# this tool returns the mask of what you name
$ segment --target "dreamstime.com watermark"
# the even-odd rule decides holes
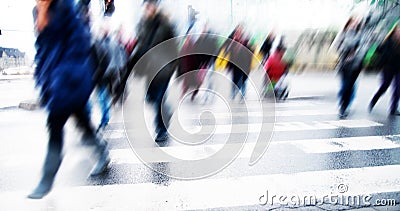
[[[263,206],[270,205],[296,206],[320,206],[326,204],[332,205],[351,206],[396,206],[396,199],[373,198],[370,194],[362,195],[352,195],[346,194],[348,186],[344,184],[339,184],[337,188],[338,189],[337,194],[329,194],[320,196],[312,195],[285,195],[273,194],[268,191],[264,194],[259,197],[259,204]]]

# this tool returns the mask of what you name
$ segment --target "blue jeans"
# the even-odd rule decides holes
[[[356,86],[356,82],[359,75],[359,72],[355,71],[351,72],[346,72],[346,70],[341,70],[340,75],[341,73],[342,84],[341,88],[339,92],[339,96],[340,112],[343,113],[346,111],[354,99],[355,95]]]
[[[155,83],[151,83],[147,93],[146,95],[146,99],[153,107],[156,113],[154,122],[155,124],[156,130],[156,134],[160,134],[165,133],[167,132],[167,128],[169,125],[170,120],[172,116],[169,106],[164,102],[163,103],[163,99],[165,96],[166,91],[168,87],[169,81],[161,81],[163,82]]]
[[[232,99],[234,99],[239,89],[242,95],[242,99],[245,96],[246,92],[246,81],[248,77],[248,75],[241,70],[239,69],[235,69],[234,67],[233,72],[233,79],[232,77],[233,83],[232,91],[231,95]]]
[[[99,100],[101,112],[102,112],[102,116],[99,128],[103,127],[108,124],[110,117],[111,100],[110,97],[109,93],[107,89],[107,86],[103,85],[99,85],[98,88],[97,92]]]

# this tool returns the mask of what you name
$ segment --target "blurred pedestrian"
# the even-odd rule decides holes
[[[102,55],[99,57],[105,61],[98,61],[99,65],[103,65],[104,73],[101,78],[99,78],[96,84],[96,89],[102,114],[102,117],[99,125],[97,131],[103,130],[108,124],[110,117],[110,112],[112,105],[111,97],[116,95],[117,89],[120,84],[121,78],[125,71],[125,66],[127,59],[126,52],[124,48],[119,42],[115,36],[111,33],[109,28],[103,28],[103,30],[100,34],[100,38],[96,41],[98,46],[99,46],[98,50],[97,55]]]
[[[270,32],[267,36],[260,48],[260,53],[262,53],[263,57],[262,63],[264,64],[267,60],[270,55],[273,44],[275,40],[275,34],[272,32]]]
[[[203,52],[203,54],[200,54],[200,66],[202,70],[200,76],[202,83],[207,83],[207,92],[205,92],[204,103],[207,103],[207,101],[213,101],[212,97],[215,94],[211,94],[210,90],[215,89],[213,81],[214,71],[214,65],[219,51],[218,47],[217,38],[215,34],[210,30],[207,21],[203,26],[202,33],[197,41],[196,50],[199,52]]]
[[[265,77],[264,84],[265,86],[263,95],[265,96],[268,92],[270,90],[274,90],[275,95],[278,99],[282,98],[284,93],[278,93],[278,90],[282,88],[282,87],[277,86],[278,82],[283,80],[283,76],[287,73],[288,69],[288,65],[283,59],[286,49],[283,45],[278,45],[276,49],[272,54],[267,60],[264,66],[264,70],[266,71],[266,76],[268,76],[269,80]]]
[[[360,56],[361,34],[362,29],[362,25],[358,19],[351,17],[347,22],[342,32],[339,36],[339,40],[337,48],[339,52],[339,62],[337,68],[339,73],[341,77],[341,87],[339,93],[339,117],[344,118],[348,116],[348,108],[352,101],[354,97],[356,88],[356,82],[359,75],[362,69],[362,62],[363,56]]]
[[[371,112],[373,108],[376,104],[379,99],[387,90],[393,81],[393,91],[391,101],[390,111],[390,115],[400,115],[397,109],[400,96],[400,28],[398,21],[383,42],[378,48],[377,51],[380,55],[380,66],[382,66],[382,80],[381,85],[369,104],[369,112]]]
[[[183,56],[179,60],[179,74],[182,79],[182,88],[181,97],[183,97],[189,90],[192,91],[191,97],[191,101],[193,101],[198,92],[198,88],[199,88],[201,84],[198,77],[198,72],[200,68],[200,62],[199,55],[195,54],[197,49],[195,49],[198,35],[194,30],[192,25],[192,30],[187,33],[185,40],[180,53]]]
[[[173,62],[166,65],[160,70],[150,69],[133,69],[140,58],[151,49],[157,45],[174,37],[175,37],[174,27],[160,9],[158,0],[144,0],[143,4],[144,8],[144,14],[138,26],[137,39],[135,47],[131,56],[129,57],[127,65],[127,72],[122,81],[122,91],[132,69],[137,77],[145,77],[147,80],[148,89],[147,87],[146,99],[153,107],[156,113],[155,120],[156,134],[155,141],[160,142],[165,141],[168,137],[167,128],[172,115],[170,109],[163,100],[164,96],[166,92],[171,78],[177,65]],[[148,55],[149,61],[156,62],[164,55],[154,52]],[[169,53],[174,55],[178,55],[178,50],[177,45],[168,49]],[[123,95],[121,91],[119,95]]]
[[[226,68],[232,72],[232,78],[233,84],[231,92],[231,96],[232,100],[234,100],[239,90],[241,93],[241,101],[243,101],[246,94],[246,83],[248,76],[250,73],[252,59],[251,54],[247,53],[246,51],[250,50],[249,41],[248,37],[245,35],[243,25],[239,23],[235,28],[231,34],[229,39],[223,44],[222,49],[227,49],[224,51],[228,54],[230,59]],[[240,64],[235,64],[232,62],[240,62]]]
[[[206,25],[202,26],[197,22],[192,28],[187,35],[184,43],[181,50],[181,55],[179,69],[179,75],[183,76],[182,96],[190,90],[192,91],[191,101],[193,101],[199,91],[200,86],[202,85],[206,75],[207,75],[208,69],[214,57],[208,54],[216,54],[216,46],[215,39],[208,37],[208,29]]]
[[[95,147],[98,161],[92,172],[92,176],[101,173],[107,166],[110,161],[107,148],[106,143],[100,139],[96,137],[94,129],[90,122],[89,113],[86,106],[88,100],[93,90],[94,86],[93,80],[94,64],[93,58],[91,57],[90,34],[89,28],[78,18],[77,11],[72,0],[37,0],[36,5],[37,15],[35,21],[35,29],[37,32],[36,46],[37,50],[35,60],[37,65],[34,76],[36,81],[37,86],[40,90],[40,102],[48,111],[47,125],[49,132],[49,142],[41,179],[35,190],[27,197],[35,199],[41,198],[48,194],[53,185],[56,174],[60,166],[62,160],[63,134],[63,127],[71,115],[77,118],[79,128],[84,132],[83,141],[87,144]]]

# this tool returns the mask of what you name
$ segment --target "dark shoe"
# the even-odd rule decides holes
[[[102,174],[107,168],[111,160],[109,156],[108,152],[104,155],[102,155],[92,170],[90,175],[92,176],[96,176]]]
[[[390,114],[392,116],[400,116],[400,112],[396,110],[395,111],[391,111]]]
[[[368,112],[371,113],[376,103],[376,102],[371,101],[368,107]]]
[[[344,110],[340,110],[339,113],[339,119],[346,119],[344,118],[348,117],[349,113],[348,112]]]
[[[96,176],[104,172],[107,168],[111,160],[109,156],[109,151],[106,142],[98,144],[97,153],[99,153],[100,154],[98,160],[96,164],[92,170],[90,175],[92,176]]]
[[[101,123],[97,129],[96,131],[97,135],[100,131],[104,131],[105,128],[108,124],[108,122],[104,123]]]
[[[168,138],[168,134],[165,130],[165,132],[159,132],[156,137],[155,140],[155,142],[163,142],[167,140]]]

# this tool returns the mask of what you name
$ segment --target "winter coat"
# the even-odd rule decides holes
[[[240,41],[236,41],[229,39],[223,44],[222,49],[225,49],[226,54],[229,55],[228,69],[236,72],[240,71],[248,75],[250,73],[252,58],[251,48],[249,46],[249,40],[245,39],[239,40]]]
[[[282,61],[283,55],[283,53],[278,51],[275,51],[267,60],[265,65],[264,68],[270,80],[274,82],[277,82],[282,76],[286,71],[287,66],[283,60]]]
[[[340,38],[338,47],[339,57],[338,70],[343,73],[344,72],[350,73],[354,72],[358,72],[361,71],[362,67],[362,58],[357,55],[359,48],[360,50],[361,34],[357,32],[354,30],[349,30],[347,31],[342,33]]]
[[[73,111],[84,106],[88,99],[92,91],[94,86],[92,78],[94,70],[94,61],[90,52],[91,47],[90,44],[91,36],[89,30],[78,17],[77,12],[74,8],[72,0],[53,0],[48,10],[49,17],[50,17],[48,25],[39,33],[35,44],[37,51],[35,58],[36,66],[34,77],[36,80],[36,85],[40,90],[41,104],[51,112],[60,113]]]
[[[195,41],[188,37],[182,47],[180,54],[181,58],[179,60],[179,75],[184,77],[183,78],[185,82],[185,84],[189,87],[197,87],[199,84],[198,78],[198,74],[197,69],[198,71],[201,67],[201,55],[197,54],[193,54],[196,52],[196,42],[198,41]]]
[[[380,65],[381,66],[386,69],[389,69],[395,72],[400,72],[400,41],[395,41],[393,37],[394,36],[389,36],[387,40],[386,40],[378,47],[377,52],[379,53],[380,57],[379,61]]]
[[[149,20],[143,19],[140,23],[138,27],[138,34],[137,39],[136,46],[129,60],[128,68],[133,68],[140,58],[147,53],[151,49],[161,43],[175,37],[174,28],[162,14],[158,13],[155,17]],[[171,77],[176,66],[177,65],[173,62],[166,64],[160,71],[152,67],[156,62],[164,61],[167,56],[176,55],[176,59],[178,55],[178,44],[174,43],[173,45],[169,45],[167,49],[163,49],[163,51],[154,52],[150,52],[146,57],[148,60],[146,68],[134,69],[135,75],[146,77],[148,82],[152,81],[152,83],[168,83]]]

